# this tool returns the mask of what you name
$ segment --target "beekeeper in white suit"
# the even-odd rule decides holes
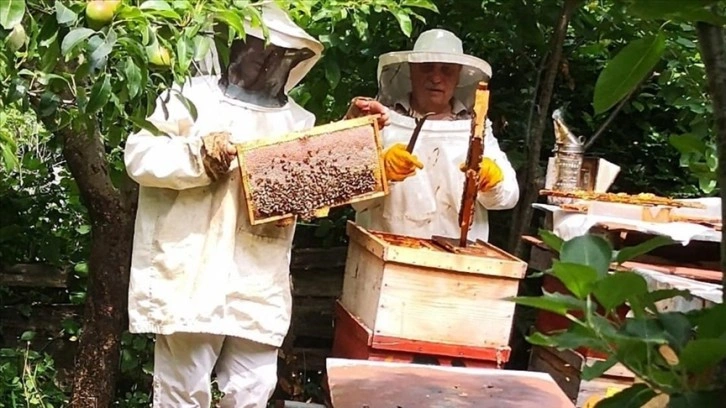
[[[220,407],[265,407],[277,383],[277,351],[288,331],[291,317],[290,254],[295,224],[279,225],[274,223],[251,226],[247,215],[233,144],[312,128],[316,117],[287,97],[288,91],[301,81],[321,56],[322,45],[294,24],[284,12],[273,6],[266,6],[261,13],[268,28],[271,46],[265,47],[261,30],[246,23],[246,40],[236,40],[230,49],[230,65],[222,69],[222,76],[202,75],[194,78],[183,89],[183,94],[194,103],[199,113],[195,122],[185,106],[172,96],[167,107],[168,119],[159,105],[149,120],[169,135],[158,137],[144,130],[129,137],[125,149],[125,162],[128,174],[140,185],[129,293],[129,315],[131,333],[156,333],[153,387],[153,407],[209,407],[211,400],[210,374],[215,371],[220,389],[224,394]]]
[[[415,167],[403,166],[400,177],[393,178],[389,196],[355,204],[357,224],[369,229],[426,238],[436,235],[459,237],[458,215],[465,176],[460,167],[466,160],[471,129],[471,112],[474,102],[475,89],[479,81],[489,81],[492,75],[490,65],[479,58],[465,54],[460,40],[451,32],[439,28],[423,32],[417,40],[412,51],[391,52],[380,56],[377,75],[379,86],[377,101],[368,101],[363,109],[349,109],[349,117],[368,113],[368,109],[379,110],[387,106],[389,123],[382,133],[383,142],[389,156],[406,155],[406,147],[416,125],[416,119],[427,113],[433,113],[424,124],[413,152]],[[514,169],[492,133],[491,122],[487,119],[478,195],[474,218],[468,238],[489,241],[488,211],[509,209],[515,206],[519,197],[519,189]]]

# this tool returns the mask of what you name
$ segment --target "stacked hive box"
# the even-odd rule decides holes
[[[350,240],[342,295],[338,305],[333,354],[338,357],[414,361],[419,357],[436,358],[440,364],[454,364],[499,367],[508,361],[510,349],[508,345],[512,327],[515,304],[504,299],[517,294],[519,283],[526,271],[526,263],[487,243],[479,242],[469,246],[464,253],[453,252],[434,241],[369,231],[351,222],[347,229]]]
[[[604,398],[608,394],[622,390],[633,385],[635,378],[633,373],[619,363],[615,365],[597,378],[588,381],[581,378],[585,365],[591,366],[597,362],[602,362],[606,359],[588,356],[573,350],[557,350],[553,348],[534,346],[532,350],[528,370],[548,373],[578,408],[594,406],[594,401]]]

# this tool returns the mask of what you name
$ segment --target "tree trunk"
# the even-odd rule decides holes
[[[114,399],[120,360],[120,339],[127,322],[127,297],[134,222],[136,206],[135,187],[124,192],[114,187],[109,176],[104,147],[100,137],[95,131],[81,132],[67,130],[60,135],[63,142],[63,154],[78,186],[83,201],[89,212],[92,238],[89,262],[89,277],[82,332],[79,341],[79,347],[76,357],[70,407],[110,407]]]
[[[528,138],[527,164],[524,173],[520,174],[519,181],[521,194],[519,202],[513,213],[513,227],[509,236],[508,247],[511,253],[522,257],[523,247],[521,237],[529,230],[533,213],[532,204],[536,201],[543,177],[538,177],[541,168],[540,163],[540,158],[543,136],[549,116],[549,106],[552,99],[555,83],[562,55],[562,49],[570,19],[572,15],[582,0],[565,0],[550,44],[551,49],[538,100],[538,113],[531,133]]]
[[[723,29],[703,22],[698,22],[697,28],[700,51],[704,63],[707,76],[709,92],[711,97],[716,126],[716,135],[718,155],[718,182],[722,204],[722,219],[726,213],[726,208],[723,204],[726,194],[726,42]],[[726,232],[722,232],[721,253],[721,266],[723,274],[723,298],[726,303]]]

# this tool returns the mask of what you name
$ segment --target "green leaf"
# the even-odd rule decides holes
[[[130,99],[134,99],[139,93],[141,89],[141,71],[139,68],[130,57],[127,57],[124,68],[124,72],[126,79],[127,90],[128,90]]]
[[[714,25],[726,25],[726,18],[715,13],[707,8],[716,2],[713,0],[637,0],[629,7],[633,14],[644,19],[661,19],[692,23],[701,21],[710,23]]]
[[[636,273],[632,272],[617,272],[609,275],[596,283],[593,292],[594,296],[598,301],[607,311],[611,311],[618,306],[622,305],[625,301],[645,294],[648,290],[647,284],[644,278]]]
[[[666,45],[665,36],[661,33],[652,36],[648,36],[634,41],[627,45],[611,60],[607,64],[599,76],[595,86],[593,103],[595,114],[603,113],[612,107],[632,92],[651,72],[664,53]]]
[[[341,77],[341,73],[340,68],[338,64],[334,59],[330,59],[326,58],[325,65],[325,76],[329,84],[331,89],[335,89],[339,82]]]
[[[149,132],[153,135],[158,136],[163,135],[168,136],[168,134],[164,132],[157,128],[154,124],[143,118],[141,119],[132,116],[128,118],[131,122],[139,128],[145,130]]]
[[[13,29],[13,27],[21,22],[24,15],[26,7],[25,4],[25,0],[2,0],[0,3],[0,24],[4,29],[9,30]]]
[[[539,332],[536,332],[526,338],[531,344],[549,347],[555,347],[559,349],[573,349],[584,347],[596,350],[603,350],[605,346],[602,342],[592,330],[578,324],[574,324],[565,332],[549,335],[545,335]]]
[[[193,41],[194,51],[194,60],[200,60],[204,58],[210,50],[213,43],[212,39],[208,37],[199,35],[195,37]]]
[[[678,150],[681,154],[692,153],[704,154],[706,150],[706,144],[701,138],[696,135],[689,133],[690,134],[675,135],[669,136],[669,143]]]
[[[682,297],[687,300],[691,300],[693,297],[691,293],[687,290],[671,289],[660,289],[649,292],[643,296],[643,301],[648,304],[654,304],[660,301],[678,296]]]
[[[598,278],[597,272],[589,266],[573,263],[568,263],[555,260],[552,269],[552,274],[563,283],[568,290],[579,299],[583,299],[587,297],[591,291],[594,283]]]
[[[614,366],[618,363],[616,356],[611,356],[606,360],[597,360],[591,365],[586,364],[582,370],[581,376],[582,380],[588,381],[592,380],[601,376],[608,370]]]
[[[638,383],[617,393],[610,397],[600,401],[596,404],[595,408],[640,408],[657,395],[655,391],[648,387],[648,385],[642,383]]]
[[[191,62],[191,46],[190,40],[185,37],[180,37],[182,38],[178,38],[176,47],[177,51],[177,59],[179,66],[182,70],[187,70]]]
[[[552,249],[558,252],[561,252],[562,247],[564,240],[555,234],[551,231],[543,229],[539,229],[539,235],[543,242]]]
[[[673,244],[674,242],[670,237],[664,236],[657,236],[635,246],[622,248],[618,252],[615,261],[619,264],[648,253],[657,248],[664,246]]]
[[[577,310],[585,310],[586,306],[586,302],[571,296],[558,293],[549,293],[545,292],[543,296],[533,297],[524,296],[518,297],[510,297],[505,299],[521,305],[549,311],[563,316],[567,315],[570,311]]]
[[[80,276],[87,276],[89,271],[88,264],[85,262],[80,262],[74,266],[74,271]]]
[[[657,315],[660,322],[665,330],[666,337],[671,345],[678,350],[682,349],[691,337],[692,335],[692,326],[685,314],[678,312],[671,312]]]
[[[109,101],[111,92],[111,86],[110,77],[107,75],[103,75],[103,79],[96,81],[92,88],[88,103],[85,108],[85,113],[90,114],[94,113],[100,109]]]
[[[700,339],[726,337],[726,304],[718,304],[703,310],[702,314],[695,320],[697,326],[698,336]]]
[[[597,272],[598,276],[602,277],[606,275],[612,258],[612,246],[607,240],[597,235],[588,234],[582,236],[576,237],[563,243],[560,253],[560,260],[563,262],[580,264],[589,266]]]
[[[405,11],[401,10],[396,10],[398,11],[393,12],[394,15],[399,24],[401,30],[406,37],[410,37],[412,30],[412,24],[411,20],[409,16]]]
[[[426,9],[438,13],[438,9],[436,5],[430,1],[426,0],[404,0],[401,6],[408,7],[416,7]]]
[[[97,32],[93,30],[85,27],[79,27],[81,28],[76,28],[69,32],[63,39],[61,46],[61,51],[62,55],[66,55],[77,45],[91,36]]]
[[[683,408],[706,407],[717,407],[723,405],[723,391],[721,390],[706,391],[702,390],[680,394],[671,394],[668,404],[668,408]]]
[[[26,96],[28,85],[24,79],[17,77],[11,79],[10,84],[8,87],[7,94],[5,98],[5,103],[10,104],[21,99]]]
[[[245,31],[243,21],[239,14],[234,11],[228,10],[217,13],[216,17],[220,20],[229,25],[236,33],[240,37],[245,37]]]
[[[710,339],[698,339],[690,341],[679,355],[680,365],[691,372],[698,373],[717,365],[726,358],[726,338]]]
[[[36,332],[32,331],[26,331],[24,332],[23,332],[20,338],[23,341],[30,341],[34,339],[36,335]]]
[[[114,29],[110,28],[107,33],[104,41],[91,53],[90,58],[92,67],[96,68],[104,66],[108,55],[110,54],[117,40],[117,36]]]
[[[76,21],[78,16],[75,12],[64,5],[60,0],[56,0],[55,5],[56,19],[58,24],[68,25]]]
[[[56,111],[62,100],[55,94],[47,90],[41,95],[38,113],[41,117],[47,117],[53,115]]]
[[[623,332],[626,337],[629,336],[638,343],[657,344],[668,344],[668,340],[666,337],[666,333],[660,323],[656,319],[638,318],[631,318],[627,319],[623,328]]]
[[[173,11],[172,7],[166,1],[162,0],[145,0],[139,7],[139,9],[145,10],[168,11]]]
[[[253,7],[249,7],[247,10],[249,14],[250,22],[252,27],[257,27],[261,28],[263,38],[264,38],[266,43],[269,43],[270,38],[269,35],[269,28],[264,22],[261,14],[257,8]]]
[[[557,341],[555,336],[551,336],[545,335],[539,332],[535,332],[529,336],[525,336],[525,338],[530,344],[535,345],[547,347],[556,347],[559,345]]]
[[[11,148],[11,147],[3,143],[0,143],[0,148],[5,166],[8,171],[18,169],[19,167],[19,161],[15,153]]]
[[[192,118],[194,122],[196,122],[198,115],[197,109],[194,103],[179,92],[175,92],[175,95],[178,100],[183,104],[189,113]]]

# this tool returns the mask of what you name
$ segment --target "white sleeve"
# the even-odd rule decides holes
[[[491,123],[487,119],[487,126],[485,138],[484,155],[482,156],[492,159],[500,168],[503,174],[503,179],[497,186],[486,192],[480,192],[478,195],[478,202],[488,210],[505,210],[513,208],[518,202],[520,193],[516,173],[506,155],[500,148],[497,140],[494,136],[491,129]]]
[[[127,172],[132,179],[142,186],[180,190],[204,186],[212,182],[205,172],[201,155],[202,139],[198,135],[188,134],[193,120],[186,107],[175,97],[171,97],[166,106],[168,114],[166,119],[162,105],[161,96],[158,100],[155,111],[147,120],[170,135],[154,136],[150,131],[143,130],[131,135],[127,140],[124,153],[124,159]],[[196,107],[205,101],[195,100]]]

